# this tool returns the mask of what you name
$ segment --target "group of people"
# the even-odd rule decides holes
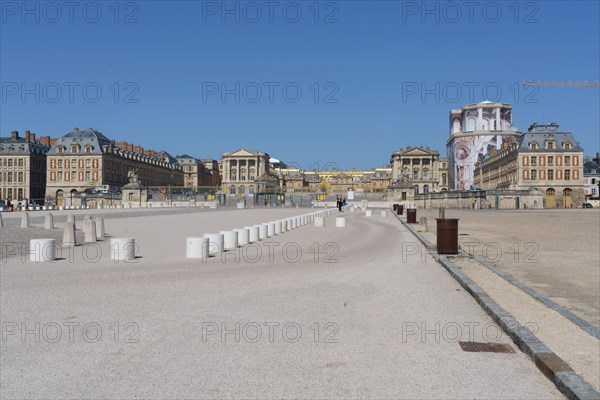
[[[339,212],[342,212],[342,207],[347,205],[346,199],[344,197],[343,199],[339,197],[336,200],[337,207],[339,210]]]
[[[26,199],[25,199],[16,206],[22,206],[24,211],[29,211],[29,201]],[[5,210],[8,211],[14,211],[15,207],[11,202],[10,200],[6,200],[5,205]]]

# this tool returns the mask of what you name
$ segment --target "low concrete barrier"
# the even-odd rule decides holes
[[[56,239],[30,239],[30,261],[35,262],[51,261],[55,261],[56,257]]]
[[[206,237],[187,237],[186,240],[186,258],[198,258],[205,259],[209,257],[209,239]]]
[[[209,239],[209,256],[213,256],[223,251],[224,247],[224,238],[223,234],[219,233],[208,233],[210,234],[205,234],[204,237]]]
[[[342,228],[346,227],[346,218],[344,217],[336,217],[336,228]]]
[[[135,259],[136,251],[135,238],[111,238],[110,251],[110,256],[111,260],[116,261],[120,261],[131,260]]]

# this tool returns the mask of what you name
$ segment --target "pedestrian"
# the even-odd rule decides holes
[[[337,202],[337,206],[339,210],[339,212],[342,212],[342,204],[343,206],[342,199],[340,198],[338,198]]]

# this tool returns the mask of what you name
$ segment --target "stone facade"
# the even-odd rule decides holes
[[[40,203],[44,200],[46,187],[46,154],[50,149],[51,139],[47,136],[43,137],[38,141],[34,133],[26,131],[25,138],[19,137],[18,131],[13,131],[10,138],[0,138],[0,199],[7,201],[16,202],[27,200]]]
[[[475,186],[483,190],[507,189],[512,190],[527,190],[536,189],[543,194],[543,208],[564,208],[581,207],[584,200],[583,157],[583,150],[570,132],[561,132],[557,123],[546,125],[534,123],[530,127],[528,132],[511,141],[507,142],[500,151],[490,153],[479,162],[474,172],[475,178]]]
[[[144,186],[159,187],[182,187],[184,182],[184,176],[178,163],[173,157],[164,152],[155,152],[149,153],[145,150],[141,153],[119,146],[101,133],[90,128],[84,131],[75,128],[58,139],[47,154],[48,161],[46,188],[46,198],[55,201],[57,205],[78,205],[82,202],[80,195],[88,189],[102,188],[117,191],[128,182],[128,172],[137,169],[140,181]]]
[[[402,147],[397,151],[392,153],[390,161],[392,167],[391,186],[401,186],[406,187],[409,182],[412,186],[415,194],[421,193],[436,192],[444,191],[448,190],[448,159],[440,158],[440,153],[429,148],[408,146],[404,151]]]
[[[279,187],[279,179],[270,171],[269,155],[266,153],[241,148],[232,152],[223,153],[220,167],[222,179],[222,189],[224,194],[235,196],[241,198],[245,196],[252,196],[259,193],[277,191]]]

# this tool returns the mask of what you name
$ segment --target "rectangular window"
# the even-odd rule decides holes
[[[554,163],[554,157],[552,156],[548,156],[548,161],[547,159],[548,163],[546,163],[550,166],[552,166]]]
[[[9,159],[8,162],[8,167],[12,167],[13,165],[13,159]]]
[[[564,159],[564,165],[566,166],[570,166],[571,158],[570,156],[565,156]]]
[[[85,162],[85,167],[88,168],[91,166],[91,161],[90,159],[86,159]]]
[[[537,156],[531,156],[531,165],[537,165]]]
[[[23,159],[18,159],[18,167],[23,167]]]
[[[91,179],[91,172],[89,171],[85,171],[85,181],[90,181]]]
[[[18,172],[18,182],[21,183],[23,182],[23,172]]]
[[[532,170],[531,173],[531,180],[537,180],[537,170]]]
[[[57,174],[57,181],[63,181],[63,173],[62,171],[58,171]]]
[[[402,192],[402,197],[401,195],[402,201],[406,201],[407,197],[407,193],[406,192]]]
[[[567,170],[564,171],[564,180],[570,180],[571,172],[571,171],[567,169]]]
[[[550,180],[554,180],[554,170],[548,170],[547,172],[548,174],[548,178],[546,179]]]

